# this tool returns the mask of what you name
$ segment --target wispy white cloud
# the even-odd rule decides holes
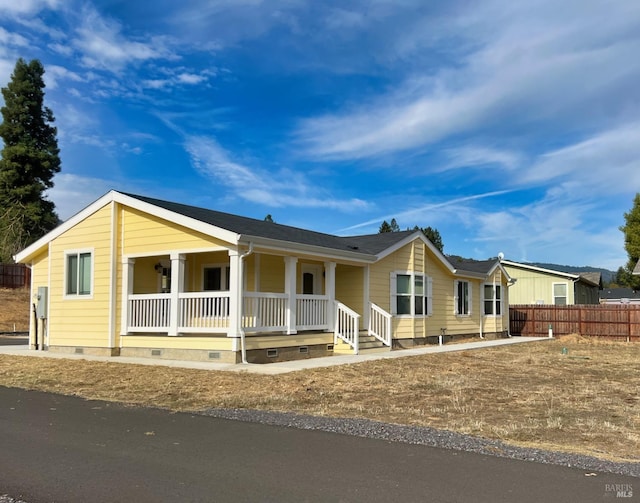
[[[502,190],[456,198],[445,201],[423,205],[418,207],[399,211],[392,214],[387,214],[341,229],[340,232],[346,232],[381,224],[383,220],[388,220],[395,218],[399,221],[409,221],[413,222],[422,221],[427,221],[434,222],[433,213],[434,210],[442,210],[443,208],[450,207],[458,208],[464,203],[481,199],[503,195],[511,191]]]
[[[358,211],[368,207],[368,203],[360,199],[335,199],[310,183],[301,173],[283,169],[273,172],[252,168],[231,158],[231,154],[221,147],[215,139],[208,137],[186,137],[185,148],[191,157],[193,165],[198,172],[231,190],[237,198],[273,207],[281,207],[285,206],[315,208],[329,208],[341,211]]]
[[[29,45],[29,41],[23,36],[19,34],[10,32],[0,26],[0,44],[7,46],[25,47]]]
[[[300,122],[296,135],[309,155],[323,159],[363,159],[400,151],[426,147],[453,136],[498,130],[507,115],[513,126],[530,123],[544,124],[556,118],[557,125],[566,125],[568,117],[583,116],[582,128],[593,127],[593,119],[603,119],[602,114],[586,115],[583,103],[590,101],[606,102],[610,110],[623,113],[628,104],[616,99],[615,89],[640,78],[640,66],[634,63],[632,55],[640,50],[640,37],[636,36],[640,22],[640,11],[630,2],[624,3],[616,16],[609,16],[607,8],[594,2],[576,4],[580,17],[569,7],[560,11],[550,2],[543,2],[533,11],[528,4],[513,3],[506,8],[504,2],[488,2],[470,10],[466,9],[449,23],[450,31],[438,32],[439,40],[424,40],[423,44],[444,43],[457,32],[465,34],[457,53],[449,54],[438,69],[414,67],[412,74],[402,74],[391,90],[379,95],[370,95],[340,111],[308,118]],[[609,22],[594,26],[594,20],[604,18]]]
[[[60,81],[85,82],[85,78],[80,75],[79,74],[59,65],[48,65],[45,71],[44,78],[47,89],[53,89],[57,88]]]
[[[542,155],[527,172],[522,181],[526,183],[545,183],[570,179],[581,194],[623,193],[640,188],[640,122],[634,122],[615,129],[609,130],[577,143]]]
[[[122,31],[122,26],[118,21],[102,16],[98,11],[86,5],[81,12],[81,22],[76,31],[76,36],[72,42],[75,49],[82,54],[81,58],[84,65],[91,68],[114,71],[119,71],[127,65],[157,59],[176,59],[177,57],[169,47],[166,37],[160,36],[149,37],[138,40],[126,36]]]
[[[50,200],[54,201],[58,215],[62,220],[66,220],[85,207],[113,188],[113,182],[103,179],[91,177],[86,177],[68,173],[60,172],[54,179],[55,184],[53,188],[47,191],[47,195]]]
[[[45,9],[54,9],[62,4],[62,0],[0,0],[0,14],[5,14],[13,16],[17,16],[34,14]]]
[[[448,159],[448,161],[436,169],[442,171],[467,167],[484,166],[498,166],[508,170],[512,170],[522,164],[524,160],[522,155],[516,151],[502,150],[488,147],[469,145],[465,145],[457,148],[447,149],[443,152]]]

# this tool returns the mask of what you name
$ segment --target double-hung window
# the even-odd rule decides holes
[[[567,283],[553,283],[553,293],[554,305],[567,305]]]
[[[484,315],[491,316],[500,316],[502,313],[502,285],[486,284],[484,286]]]
[[[398,315],[428,316],[432,314],[432,280],[428,276],[419,273],[401,272],[391,274],[392,313]]]
[[[454,281],[454,296],[455,314],[459,316],[467,316],[471,314],[471,287],[469,281]]]
[[[66,252],[65,257],[65,266],[66,270],[65,279],[65,296],[92,296],[92,273],[93,269],[92,264],[92,251],[73,252]]]

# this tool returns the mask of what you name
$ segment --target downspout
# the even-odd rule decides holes
[[[480,303],[478,311],[479,315],[479,335],[480,339],[484,339],[483,330],[484,307],[484,282],[487,278],[485,277],[483,281],[480,285],[480,293],[479,297]]]
[[[241,291],[242,289],[241,285],[244,283],[244,269],[243,262],[245,258],[252,254],[254,249],[253,242],[249,242],[249,249],[244,253],[239,255],[239,285]],[[245,337],[246,335],[242,325],[242,317],[241,315],[238,321],[238,326],[240,334],[241,340],[241,358],[243,364],[248,364],[246,357],[246,348]],[[243,299],[240,295],[239,302],[239,308],[240,314],[242,311],[242,305]]]

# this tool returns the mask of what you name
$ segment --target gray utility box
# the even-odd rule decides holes
[[[38,287],[37,299],[36,310],[36,315],[38,319],[46,319],[48,315],[48,287]]]

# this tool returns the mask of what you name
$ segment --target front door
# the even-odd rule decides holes
[[[307,295],[320,295],[322,292],[321,277],[322,279],[322,266],[306,264],[302,264],[302,294]]]

